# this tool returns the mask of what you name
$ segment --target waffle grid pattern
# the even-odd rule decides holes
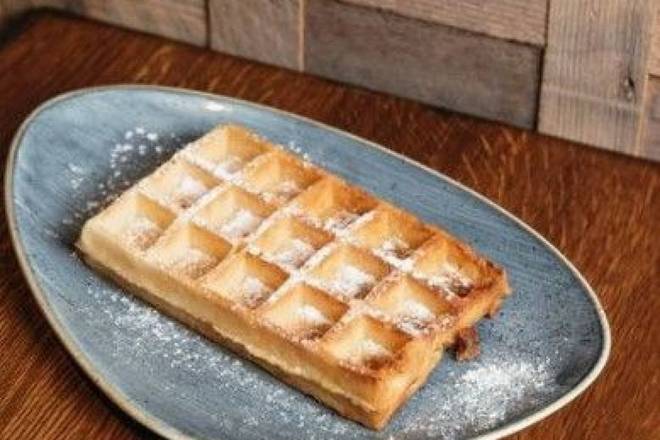
[[[141,253],[148,263],[175,277],[181,277],[205,291],[220,295],[265,325],[281,333],[283,337],[312,350],[322,350],[349,368],[375,370],[394,361],[403,347],[414,338],[426,337],[435,348],[442,339],[438,334],[450,331],[460,319],[461,304],[469,300],[472,291],[489,282],[483,261],[445,233],[353,187],[240,128],[230,126],[217,129],[181,151],[124,195],[113,207],[116,218],[108,218],[128,246]]]
[[[142,298],[217,341],[250,358],[281,379],[314,396],[346,416],[373,428],[382,428],[396,409],[421,385],[442,356],[444,348],[461,341],[479,319],[495,312],[509,290],[504,272],[447,233],[355,187],[237,126],[220,126],[186,147],[85,224],[77,245],[88,263],[115,279]]]

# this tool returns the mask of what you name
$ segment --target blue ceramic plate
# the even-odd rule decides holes
[[[519,430],[564,406],[592,383],[604,366],[610,348],[609,326],[594,293],[576,270],[554,247],[514,217],[465,187],[433,171],[364,140],[304,118],[238,100],[183,90],[138,86],[116,86],[75,91],[44,103],[28,118],[15,137],[6,171],[6,205],[14,245],[27,279],[44,314],[68,350],[85,371],[122,409],[153,430],[169,438],[275,439],[304,438],[432,438],[499,437]],[[207,341],[135,299],[89,270],[77,257],[72,248],[84,221],[115,195],[153,169],[176,150],[219,123],[240,122],[352,182],[411,211],[428,222],[440,224],[506,268],[514,292],[496,320],[483,322],[479,327],[483,345],[483,355],[476,361],[458,364],[448,355],[435,370],[426,385],[410,399],[382,432],[374,432],[342,418],[310,398],[281,383],[256,366]]]

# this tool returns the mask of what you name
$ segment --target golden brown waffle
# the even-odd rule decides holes
[[[317,398],[342,414],[373,428],[382,428],[396,409],[422,384],[447,347],[485,315],[493,313],[509,290],[503,271],[442,230],[419,220],[235,125],[219,127],[188,146],[86,223],[77,245],[89,263],[151,303],[203,333],[254,360],[280,378]]]

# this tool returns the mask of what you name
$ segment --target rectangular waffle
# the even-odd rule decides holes
[[[509,289],[504,272],[440,228],[428,224],[314,166],[238,126],[220,126],[180,151],[161,167],[129,189],[103,211],[86,222],[77,245],[88,263],[147,301],[213,339],[250,358],[281,379],[318,399],[342,414],[371,428],[382,429],[396,409],[422,384],[445,350],[480,319],[495,312]]]

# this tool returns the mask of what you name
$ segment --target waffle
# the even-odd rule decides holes
[[[261,365],[282,380],[317,398],[343,415],[377,430],[383,427],[399,406],[422,385],[444,352],[483,317],[494,313],[509,290],[504,272],[440,228],[426,223],[322,170],[238,126],[220,126],[181,150],[153,173],[140,181],[85,224],[77,245],[88,263],[142,298],[206,335]]]

